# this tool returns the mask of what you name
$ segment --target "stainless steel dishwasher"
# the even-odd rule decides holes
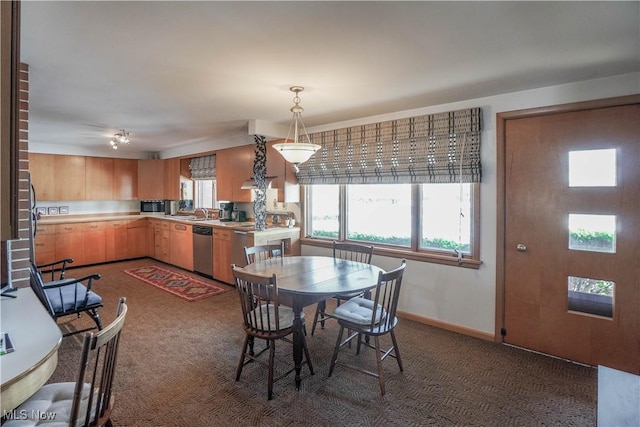
[[[194,267],[195,272],[208,277],[213,278],[213,238],[212,227],[197,225],[193,225],[193,245]]]

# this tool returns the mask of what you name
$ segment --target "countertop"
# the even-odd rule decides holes
[[[39,219],[39,223],[44,224],[59,224],[78,223],[100,221],[115,221],[120,220],[143,219],[141,218],[173,221],[191,225],[200,225],[231,229],[251,233],[255,233],[254,222],[240,222],[213,220],[200,218],[196,218],[192,215],[168,215],[128,213],[115,213],[113,214],[73,215],[43,216]],[[263,233],[280,232],[287,230],[300,232],[300,227],[292,227],[272,225],[268,225],[267,230],[261,231],[256,233]]]

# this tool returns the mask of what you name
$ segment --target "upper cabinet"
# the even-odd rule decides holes
[[[86,172],[85,176],[86,196],[86,200],[112,200],[114,195],[114,158],[89,157],[85,157],[85,166]]]
[[[159,159],[146,159],[142,160],[138,160],[138,197],[142,200],[157,200],[164,199],[164,161]]]
[[[29,167],[32,183],[36,189],[38,200],[70,201],[83,200],[86,198],[85,169],[85,157],[81,156],[57,155],[33,153],[29,153]]]
[[[114,178],[113,199],[118,200],[134,200],[138,199],[138,159],[114,159]]]
[[[179,200],[181,197],[181,188],[180,184],[181,170],[180,158],[164,159],[164,199],[173,200]]]
[[[240,202],[252,202],[252,197],[251,190],[242,190],[241,186],[243,182],[253,177],[253,164],[255,153],[255,146],[251,144],[216,151],[216,166],[217,200]]]
[[[278,202],[295,203],[300,202],[300,190],[295,173],[291,164],[287,163],[281,155],[273,147],[274,144],[279,143],[284,141],[280,140],[278,141],[272,141],[267,143],[266,159],[267,167],[267,176],[276,177],[272,184],[272,188],[278,189]]]

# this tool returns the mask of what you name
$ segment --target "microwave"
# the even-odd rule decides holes
[[[165,201],[161,200],[140,200],[140,213],[152,213],[165,214]]]

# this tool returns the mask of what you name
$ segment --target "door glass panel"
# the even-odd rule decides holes
[[[569,249],[598,252],[616,253],[616,243],[615,239],[616,233],[616,215],[570,214],[569,214],[568,222],[569,228]]]
[[[598,279],[585,278],[572,276],[568,276],[568,310],[613,318],[615,282]]]
[[[569,187],[612,187],[616,186],[616,149],[603,149],[599,150],[569,151]]]

